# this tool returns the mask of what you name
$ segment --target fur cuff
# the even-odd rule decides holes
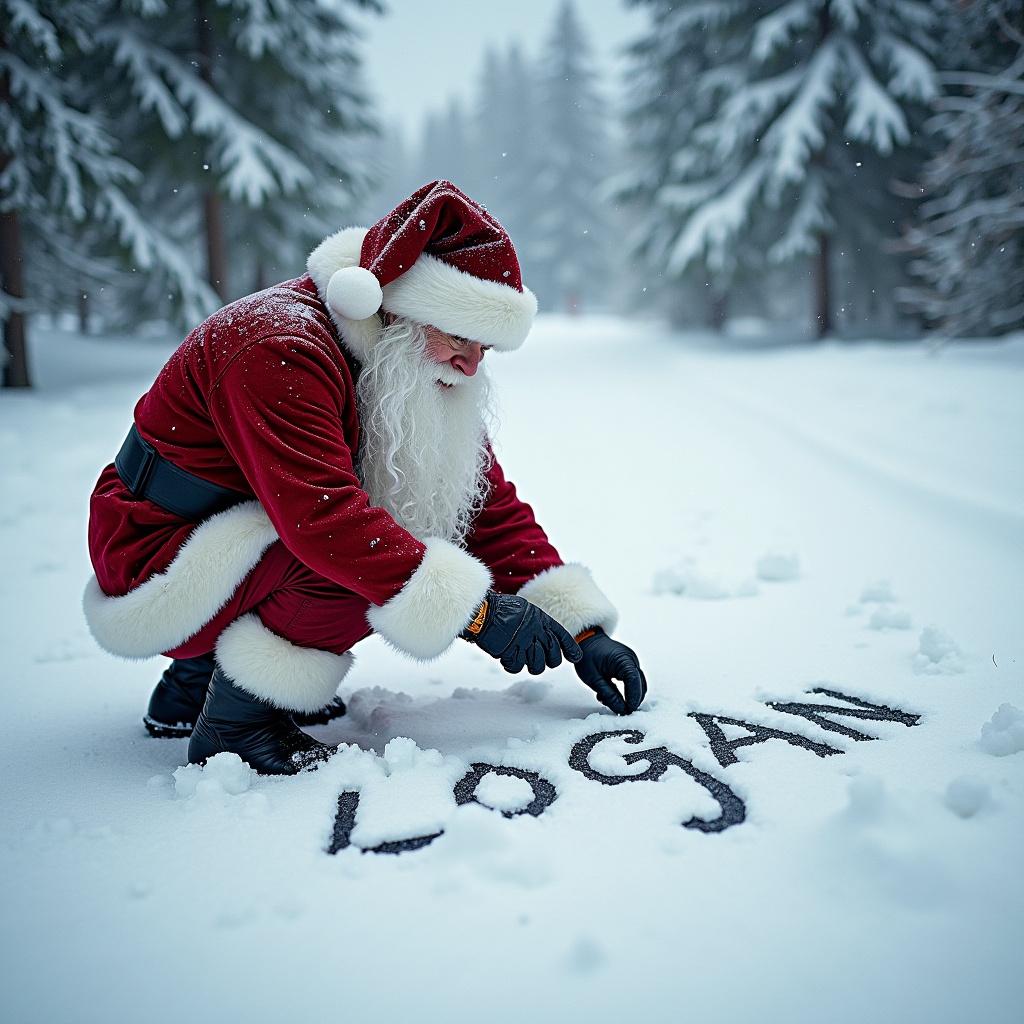
[[[576,562],[547,569],[522,587],[518,594],[539,607],[558,622],[574,636],[589,627],[600,626],[610,634],[618,620],[617,610],[597,586],[588,569]]]
[[[313,712],[323,707],[335,696],[338,686],[348,671],[354,659],[351,653],[336,654],[318,649],[298,647],[266,628],[255,613],[248,613],[230,624],[221,634],[216,643],[215,657],[221,668],[239,688],[282,709],[301,712]]]
[[[429,660],[443,653],[471,620],[491,584],[490,572],[482,563],[449,541],[437,538],[426,538],[426,551],[419,566],[400,591],[382,606],[371,606],[366,616],[372,628],[394,647],[418,660]]]
[[[237,505],[206,520],[195,528],[168,568],[118,597],[107,597],[94,577],[88,582],[83,599],[84,615],[98,644],[109,653],[126,658],[147,658],[179,646],[201,629],[225,605],[240,584],[278,537],[261,504],[254,501]]]

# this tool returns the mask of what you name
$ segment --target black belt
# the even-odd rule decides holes
[[[199,521],[225,509],[250,499],[248,495],[214,484],[175,466],[160,455],[153,446],[143,439],[133,424],[114,462],[117,473],[136,499],[145,499],[186,520]]]

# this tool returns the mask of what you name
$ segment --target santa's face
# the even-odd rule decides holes
[[[426,358],[449,372],[439,376],[439,383],[444,387],[451,387],[457,385],[462,377],[470,378],[475,375],[485,353],[490,348],[481,343],[450,334],[432,325],[425,325],[423,329],[426,339],[424,354]]]
[[[485,475],[490,459],[486,428],[490,409],[489,377],[480,367],[484,346],[388,314],[379,341],[369,352],[357,382],[361,437],[358,472],[372,503],[390,512],[398,523],[420,538],[439,537],[461,543],[486,494]]]

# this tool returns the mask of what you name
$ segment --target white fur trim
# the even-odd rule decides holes
[[[443,653],[472,619],[491,584],[490,572],[482,563],[449,541],[438,538],[426,538],[426,551],[420,564],[399,593],[381,606],[371,606],[366,616],[372,628],[397,649],[419,660],[429,660]]]
[[[370,271],[358,266],[340,268],[331,276],[326,293],[326,303],[343,318],[354,320],[363,320],[375,314],[380,309],[383,295],[381,287],[376,277]]]
[[[407,272],[383,288],[383,308],[425,324],[431,324],[445,331],[507,351],[518,349],[527,337],[537,310],[537,298],[526,288],[522,293],[510,286],[480,279],[424,252]],[[328,292],[334,274],[342,269],[359,266],[362,244],[368,229],[354,226],[335,233],[319,244],[308,257],[307,269],[347,348],[357,356],[364,356],[379,338],[382,325],[378,314],[357,321],[345,316],[329,303]]]
[[[442,260],[424,253],[420,255],[411,268],[383,289],[383,306],[387,310],[439,328],[443,331],[483,343],[501,351],[511,351],[519,348],[527,337],[537,310],[537,298],[527,289],[521,292],[510,286],[482,279],[460,270]]]
[[[521,588],[518,594],[539,607],[563,626],[568,632],[575,635],[589,627],[598,626],[610,633],[618,621],[618,612],[594,581],[589,570],[576,562],[545,570]]]
[[[196,527],[165,572],[153,576],[120,597],[105,596],[94,575],[87,585],[82,603],[88,624],[99,645],[110,653],[127,658],[147,658],[179,646],[196,633],[226,604],[239,584],[256,565],[268,547],[277,540],[277,534],[260,503],[251,500],[213,516]]]
[[[307,269],[339,333],[341,340],[348,350],[358,357],[363,358],[378,340],[382,329],[382,321],[376,313],[361,320],[349,319],[332,307],[328,301],[328,288],[335,273],[344,268],[359,266],[362,243],[369,229],[360,227],[345,228],[326,238],[312,251],[307,261]]]
[[[328,651],[297,646],[266,628],[255,613],[249,613],[232,622],[221,634],[216,643],[216,660],[225,673],[239,688],[280,708],[291,711],[312,712],[324,707],[335,695],[338,687],[354,660],[351,653],[335,654]]]

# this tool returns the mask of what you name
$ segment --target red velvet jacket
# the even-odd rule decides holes
[[[353,379],[359,365],[340,345],[337,333],[310,277],[304,276],[231,303],[195,329],[172,356],[134,411],[139,432],[171,463],[210,481],[253,496],[259,501],[284,544],[299,560],[331,580],[380,606],[396,595],[421,563],[426,548],[382,510],[371,506],[353,468],[360,435]],[[102,473],[90,500],[89,548],[99,587],[107,596],[120,596],[170,565],[195,527],[147,501],[135,501],[110,464]],[[513,593],[546,569],[563,564],[557,552],[495,460],[488,474],[490,495],[474,523],[465,547],[491,570],[496,590]]]

